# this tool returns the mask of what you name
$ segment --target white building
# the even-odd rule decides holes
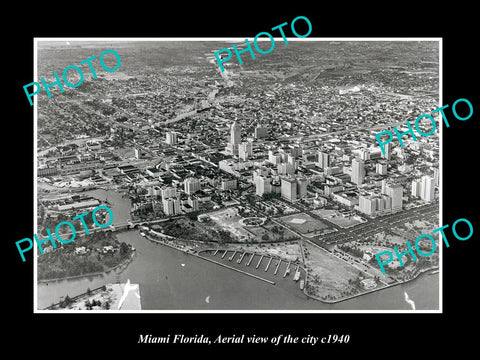
[[[201,187],[200,180],[193,178],[186,178],[184,182],[184,191],[189,195],[191,195],[200,190],[201,190]]]

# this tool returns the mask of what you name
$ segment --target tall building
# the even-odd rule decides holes
[[[237,188],[237,179],[233,178],[225,178],[221,180],[221,188],[223,191],[228,190],[232,190]]]
[[[177,144],[177,133],[173,132],[167,132],[166,135],[166,143],[170,145],[174,145]]]
[[[231,127],[230,132],[230,143],[234,145],[239,145],[241,141],[241,127],[235,120]]]
[[[261,196],[264,194],[267,194],[272,192],[271,178],[264,176],[260,175],[258,176],[257,176],[255,181],[256,189],[256,195]]]
[[[379,163],[377,163],[376,166],[376,172],[381,175],[386,175],[387,173],[387,164]]]
[[[421,195],[421,182],[417,180],[413,180],[412,182],[411,189],[411,195],[415,197],[420,197]]]
[[[200,190],[201,188],[200,180],[193,178],[188,178],[184,180],[184,191],[189,195],[191,195]]]
[[[166,187],[161,190],[162,199],[167,199],[172,197],[176,197],[176,188],[172,187]]]
[[[138,159],[140,159],[144,158],[146,154],[145,153],[141,148],[137,147],[136,146],[134,150],[135,154],[135,158]]]
[[[271,149],[268,153],[268,161],[273,164],[275,165],[281,163],[281,155],[278,153],[274,153]]]
[[[391,159],[392,151],[392,143],[389,143],[384,146],[385,155],[383,152],[381,156],[386,159],[389,160]]]
[[[297,200],[297,183],[295,179],[282,178],[281,181],[281,197],[288,201],[293,202]]]
[[[329,154],[325,152],[319,151],[317,155],[318,164],[320,168],[324,169],[330,166],[330,156]]]
[[[403,187],[400,185],[387,185],[385,189],[386,195],[388,195],[392,200],[392,206],[391,204],[392,211],[397,211],[402,209],[403,201]]]
[[[434,200],[435,198],[435,188],[434,179],[431,177],[426,175],[422,177],[421,182],[421,191],[420,198],[426,202],[430,202]]]
[[[297,190],[298,198],[300,199],[306,196],[307,195],[307,191],[308,179],[305,177],[301,177],[297,179]]]
[[[226,152],[232,155],[238,155],[239,150],[239,146],[241,142],[241,127],[235,120],[230,129],[230,140],[225,149]]]
[[[198,211],[199,209],[199,201],[197,197],[195,196],[189,196],[187,202],[192,208],[192,211]]]
[[[250,141],[248,142],[242,142],[242,143],[238,145],[238,155],[240,159],[245,161],[252,156],[253,152],[253,147],[251,142]]]
[[[375,198],[371,196],[367,196],[361,195],[359,197],[359,211],[370,216],[375,215],[377,208],[377,203]]]
[[[357,185],[359,186],[363,183],[365,175],[364,163],[362,160],[354,159],[352,161],[352,170],[351,181]]]
[[[170,198],[162,200],[163,204],[163,212],[167,215],[176,215],[180,213],[180,200],[177,198]]]
[[[294,174],[295,170],[295,166],[293,164],[287,163],[281,163],[277,165],[277,171],[279,175],[281,175]]]

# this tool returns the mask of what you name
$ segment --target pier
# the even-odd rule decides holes
[[[261,255],[260,259],[257,264],[256,269],[258,269],[262,260],[263,260],[264,255]]]
[[[233,259],[237,252],[238,251],[234,251],[233,255],[227,259],[230,261]]]
[[[227,253],[229,251],[227,250],[226,249],[221,258],[223,259]]]
[[[270,258],[265,269],[265,272],[267,272],[271,262],[273,258],[271,256]]]
[[[244,252],[239,259],[238,261],[237,259],[237,263],[240,264],[241,263],[243,259],[246,254],[246,252]]]
[[[213,255],[213,256],[217,256],[215,255],[217,254],[219,250],[218,249],[216,250],[215,251]]]
[[[287,275],[290,269],[291,263],[291,261],[289,261],[286,269],[283,276],[285,278]]]
[[[250,258],[246,264],[246,266],[249,266],[254,257],[254,254],[252,253]]]
[[[254,278],[261,280],[270,284],[275,285],[275,282],[261,277],[235,268],[225,264],[223,264],[214,260],[204,257],[200,255],[196,255],[196,256],[205,260],[216,264],[227,268],[241,273]]]
[[[274,274],[275,276],[277,274],[279,267],[281,263],[281,259],[279,259],[278,263],[275,269]]]

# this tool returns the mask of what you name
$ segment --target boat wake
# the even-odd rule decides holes
[[[405,300],[412,308],[412,310],[416,310],[415,303],[413,300],[411,300],[405,290],[404,293]]]
[[[207,296],[205,299],[206,304],[207,303],[210,303],[210,296]]]

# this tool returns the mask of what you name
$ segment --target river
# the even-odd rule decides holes
[[[155,244],[140,236],[137,229],[116,234],[119,240],[133,245],[136,249],[136,254],[132,262],[123,270],[96,276],[38,284],[38,308],[42,309],[59,300],[61,296],[73,296],[108,283],[130,279],[130,282],[140,284],[142,310],[412,310],[411,306],[405,300],[404,291],[414,301],[417,310],[436,310],[439,306],[439,274],[432,275],[424,274],[410,282],[334,304],[327,304],[307,298],[303,293],[284,286],[272,285],[162,245]],[[101,190],[84,192],[105,201],[106,195],[114,216],[114,223],[123,223],[130,218],[130,201],[118,192]]]

